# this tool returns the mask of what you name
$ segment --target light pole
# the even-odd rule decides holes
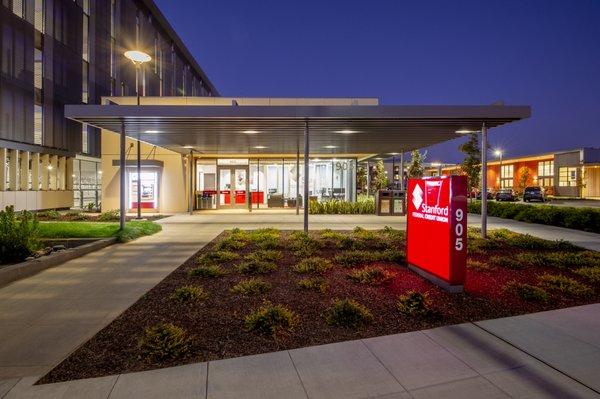
[[[502,157],[503,153],[502,150],[498,149],[494,151],[495,156],[499,158],[499,184],[501,190],[502,188]]]
[[[139,71],[143,66],[144,63],[151,61],[151,56],[141,51],[134,50],[123,53],[125,57],[132,61],[136,69],[136,88],[137,106],[140,106],[139,77]],[[141,219],[141,144],[138,135],[137,146],[137,219]]]

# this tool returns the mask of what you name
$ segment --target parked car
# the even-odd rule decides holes
[[[512,189],[501,189],[496,193],[495,197],[495,201],[513,201],[517,200]]]
[[[494,197],[494,196],[492,192],[488,191],[487,193],[487,197],[488,201],[489,199],[493,199]],[[482,195],[481,191],[477,193],[477,199],[481,200],[482,196]]]
[[[538,186],[533,186],[529,187],[526,187],[523,194],[523,202],[539,201],[543,202],[546,200],[544,192],[542,188]]]

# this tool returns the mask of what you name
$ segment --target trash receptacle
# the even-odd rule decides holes
[[[376,214],[379,216],[392,215],[392,205],[393,207],[392,201],[393,197],[392,196],[392,190],[379,189],[376,194]]]
[[[405,203],[406,205],[405,198],[405,191],[401,190],[393,190],[392,197],[393,198],[392,213],[393,215],[402,216],[406,214]]]

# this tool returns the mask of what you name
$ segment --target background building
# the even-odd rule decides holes
[[[102,96],[135,96],[137,87],[141,96],[219,96],[215,88],[152,0],[0,0],[0,206],[13,205],[18,209],[39,209],[80,207],[101,201],[101,137],[99,129],[64,118],[64,104],[99,104]],[[152,57],[137,80],[134,65],[123,56],[124,52],[133,49],[142,50]]]

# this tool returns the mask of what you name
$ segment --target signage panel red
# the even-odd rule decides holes
[[[445,176],[440,177],[417,179],[409,179],[407,195],[407,263],[427,277],[431,277],[434,282],[440,282],[445,286],[463,286],[465,277],[467,246],[467,176]]]

